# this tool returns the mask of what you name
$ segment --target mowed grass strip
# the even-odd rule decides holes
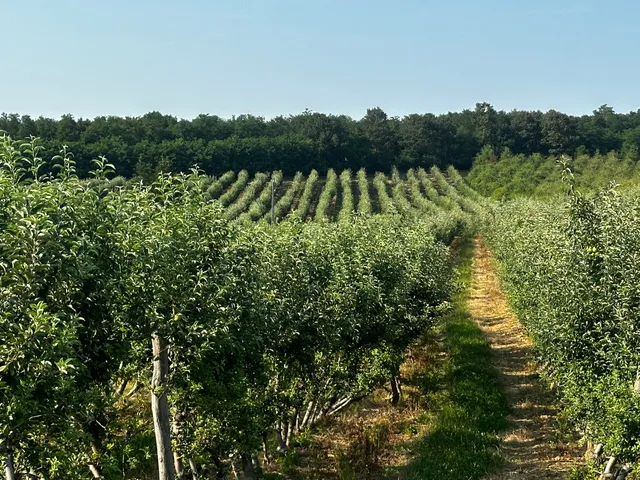
[[[425,480],[433,479],[466,480],[479,478],[494,471],[502,462],[499,452],[500,433],[508,427],[507,417],[509,409],[495,370],[492,365],[492,352],[483,334],[468,313],[467,304],[471,279],[472,243],[469,238],[460,243],[458,253],[461,289],[455,296],[452,309],[446,314],[435,334],[440,337],[444,352],[428,371],[416,372],[405,382],[413,385],[424,397],[421,403],[430,407],[424,415],[424,420],[427,424],[423,434],[410,447],[413,459],[406,467],[406,478]],[[433,341],[428,338],[424,338],[425,344]]]

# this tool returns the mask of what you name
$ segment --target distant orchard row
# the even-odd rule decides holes
[[[475,213],[483,201],[481,196],[471,189],[452,166],[444,173],[434,166],[428,171],[421,169],[409,169],[405,174],[394,168],[390,177],[377,171],[373,176],[362,168],[354,174],[349,168],[338,173],[331,168],[323,179],[315,169],[307,176],[299,172],[292,178],[284,178],[281,171],[266,173],[258,172],[252,178],[246,170],[228,172],[218,177],[203,176],[201,182],[202,188],[208,198],[218,200],[225,208],[225,215],[229,220],[248,221],[270,221],[272,213],[276,221],[288,218],[306,221],[345,221],[353,214],[399,214],[405,216],[418,216],[442,210],[452,212]],[[101,183],[97,186],[106,190],[127,184],[122,178]]]

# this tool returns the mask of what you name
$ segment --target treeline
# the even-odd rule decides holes
[[[63,115],[59,120],[41,117],[34,119],[26,115],[4,114],[0,117],[0,129],[15,138],[34,136],[43,138],[46,154],[56,153],[64,143],[74,152],[79,175],[86,176],[91,169],[91,159],[104,154],[121,175],[151,180],[161,171],[186,171],[196,163],[209,175],[219,175],[229,170],[268,171],[282,170],[285,176],[292,176],[298,171],[308,174],[313,168],[323,174],[331,168],[341,171],[346,169],[390,172],[394,164],[402,169],[452,165],[467,171],[483,146],[490,145],[497,153],[508,147],[515,154],[568,154],[619,151],[636,159],[640,146],[640,110],[626,114],[615,113],[611,107],[604,105],[590,115],[572,116],[556,111],[498,111],[488,103],[477,103],[475,109],[441,115],[413,114],[400,118],[390,117],[380,108],[370,108],[362,119],[356,120],[344,115],[330,115],[308,111],[297,115],[279,116],[269,120],[251,115],[242,115],[228,119],[205,114],[188,121],[154,111],[139,117],[100,116],[92,120]]]

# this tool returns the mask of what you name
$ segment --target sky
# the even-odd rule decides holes
[[[476,102],[490,102],[497,110],[558,110],[571,114],[586,114],[606,103],[620,113],[640,109],[640,3],[635,0],[439,0],[54,0],[0,0],[2,55],[0,59],[0,111],[56,118],[67,113],[88,119],[100,115],[138,116],[153,110],[187,119],[204,112],[225,117],[242,114],[270,117],[300,113],[305,109],[362,118],[368,108],[379,106],[391,116],[430,112],[435,114],[474,108]]]

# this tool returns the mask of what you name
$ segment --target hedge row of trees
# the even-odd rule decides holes
[[[606,190],[595,196],[586,197],[577,193],[574,184],[568,201],[549,203],[527,199],[521,199],[505,203],[495,209],[494,219],[485,236],[499,262],[502,280],[515,311],[534,341],[546,374],[557,387],[576,425],[593,444],[604,444],[604,453],[611,457],[604,478],[625,478],[628,468],[623,465],[627,461],[637,461],[640,455],[640,280],[640,197],[637,190],[622,195],[614,190]],[[615,476],[618,468],[622,470],[621,476]]]
[[[407,345],[428,326],[449,297],[454,283],[446,242],[459,225],[450,213],[423,221],[381,216],[355,216],[351,222],[250,224],[228,220],[220,203],[208,200],[199,174],[160,175],[151,186],[133,184],[103,192],[77,177],[72,156],[62,151],[56,177],[40,175],[47,168],[37,143],[19,144],[4,136],[0,142],[0,420],[0,458],[5,462],[7,478],[82,479],[90,474],[95,478],[177,478],[196,470],[200,478],[220,478],[231,465],[255,479],[260,449],[268,462],[275,450],[287,451],[298,432],[331,415],[389,379],[397,402],[397,374]],[[93,175],[99,184],[112,169],[103,159],[94,162]]]
[[[640,164],[632,157],[615,152],[604,154],[597,153],[593,155],[579,154],[572,158],[554,155],[548,156],[537,154],[527,156],[523,154],[516,155],[508,149],[503,150],[498,157],[491,147],[486,146],[476,158],[473,166],[466,179],[475,190],[496,200],[521,196],[551,197],[566,192],[566,185],[562,179],[564,162],[568,162],[573,173],[576,188],[583,192],[606,188],[612,182],[624,185],[636,184],[640,178]]]
[[[287,177],[298,171],[308,174],[314,168],[324,174],[330,168],[390,172],[393,165],[403,168],[453,165],[462,170],[469,169],[475,156],[483,146],[490,145],[497,153],[507,146],[516,154],[573,154],[578,148],[581,153],[621,151],[637,159],[640,143],[640,112],[618,114],[605,104],[590,115],[575,117],[555,111],[497,111],[488,103],[478,103],[475,109],[441,115],[413,114],[400,118],[390,118],[381,108],[371,108],[360,121],[343,115],[328,115],[309,111],[286,117],[281,116],[268,120],[250,115],[225,119],[212,115],[201,115],[189,121],[155,112],[138,117],[97,117],[93,120],[64,116],[57,120],[42,117],[34,119],[26,115],[4,114],[0,117],[0,128],[15,138],[41,137],[48,152],[56,152],[65,143],[74,152],[79,176],[86,176],[91,169],[91,159],[103,154],[115,165],[119,173],[127,177],[138,176],[151,182],[159,171],[187,172],[196,162],[207,174],[219,175],[229,170],[268,171],[282,170]]]

